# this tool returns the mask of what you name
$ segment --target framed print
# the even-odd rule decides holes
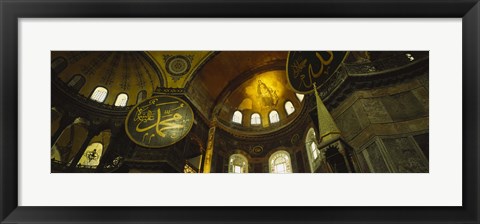
[[[269,1],[265,2],[191,1],[22,1],[1,1],[2,23],[0,143],[1,157],[0,213],[1,223],[193,223],[198,222],[277,223],[367,223],[371,222],[402,223],[478,223],[478,105],[479,1],[414,1],[408,2],[382,1]]]

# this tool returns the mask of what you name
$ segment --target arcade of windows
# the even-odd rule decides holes
[[[262,119],[259,113],[255,112],[251,115],[250,120],[250,124],[254,126],[257,126],[262,124]],[[278,111],[274,110],[272,110],[269,114],[268,119],[269,117],[269,123],[272,124],[280,122],[280,117]],[[233,113],[233,115],[231,121],[234,123],[242,125],[243,116],[243,114],[241,111],[237,110]],[[286,101],[284,105],[285,111],[287,114],[287,116],[290,115],[295,112],[295,108],[292,102],[290,101]],[[296,93],[296,96],[299,101],[302,102],[304,98],[304,94],[302,94]]]
[[[107,88],[101,86],[97,86],[94,90],[90,96],[90,99],[97,102],[102,103],[104,103],[106,99],[109,92]],[[79,91],[85,83],[85,78],[78,74],[73,76],[67,84],[70,87],[77,91]],[[127,94],[125,93],[122,93],[118,94],[115,101],[114,106],[120,107],[124,107],[127,105],[129,98]],[[147,91],[143,90],[138,93],[136,103],[138,103],[146,99],[146,92]]]
[[[271,155],[268,160],[269,168],[269,173],[292,173],[291,157],[288,151],[282,150],[278,150]],[[313,128],[310,128],[306,136],[305,141],[305,149],[309,157],[309,161],[311,166],[313,167],[316,161],[321,157],[320,152],[318,148],[315,131]],[[229,157],[229,164],[228,173],[248,173],[248,158],[241,154],[237,153],[233,154]]]
[[[94,136],[88,136],[89,131],[87,127],[89,121],[82,118],[77,118],[72,123],[62,130],[55,130],[55,132],[59,131],[60,133],[56,139],[51,149],[51,160],[56,163],[69,165],[73,162],[77,163],[74,167],[94,169],[99,165],[102,157],[108,149],[111,139],[111,130],[109,129],[103,130],[98,134]],[[52,123],[59,122],[62,116],[55,108],[52,108],[52,112],[56,115]],[[77,142],[83,142],[88,140],[88,144],[85,149]],[[82,153],[82,156],[77,160],[74,159],[78,153]]]
[[[292,173],[292,169],[290,156],[288,152],[283,150],[279,150],[271,155],[269,159],[269,173]],[[229,161],[229,173],[248,173],[248,159],[241,154],[231,154]]]

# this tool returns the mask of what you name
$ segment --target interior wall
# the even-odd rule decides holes
[[[359,160],[361,172],[428,172],[428,143],[429,121],[428,72],[409,80],[404,81],[379,88],[355,91],[335,108],[331,112],[346,141],[354,148]]]

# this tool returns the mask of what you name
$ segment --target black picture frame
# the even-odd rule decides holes
[[[479,64],[480,5],[477,0],[412,0],[408,1],[392,0],[263,0],[259,1],[217,0],[145,0],[141,1],[129,0],[118,1],[64,0],[0,0],[1,31],[0,80],[0,174],[0,223],[195,223],[199,222],[210,223],[350,223],[479,223],[479,166],[480,162],[478,150]],[[18,206],[18,112],[18,24],[18,18],[60,18],[63,17],[71,18],[82,17],[96,18],[145,17],[211,17],[215,18],[236,17],[330,17],[413,18],[462,18],[463,52],[462,78],[463,92],[463,143],[458,145],[463,147],[463,206],[459,207],[30,207]]]

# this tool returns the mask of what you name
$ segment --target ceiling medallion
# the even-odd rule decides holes
[[[291,141],[290,139],[292,145],[296,145],[300,138],[299,134],[295,134],[291,137]]]
[[[254,153],[258,154],[263,152],[263,147],[261,146],[254,146],[252,149],[253,153]]]
[[[191,62],[193,59],[193,55],[183,56],[185,55],[177,55],[173,56],[169,55],[165,55],[164,58],[166,65],[166,69],[169,74],[172,75],[174,80],[178,80],[178,78],[186,74],[190,71],[191,67]]]

